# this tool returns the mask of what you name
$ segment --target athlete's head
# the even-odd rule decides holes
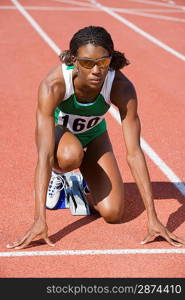
[[[68,65],[73,65],[76,58],[80,56],[80,53],[79,53],[83,46],[90,44],[97,48],[97,49],[101,47],[101,48],[105,49],[105,54],[107,54],[103,56],[110,57],[109,65],[108,63],[108,59],[101,62],[98,64],[107,64],[110,69],[114,70],[118,70],[129,64],[129,62],[125,57],[124,53],[114,50],[114,45],[111,36],[103,27],[97,26],[89,26],[79,30],[79,31],[74,34],[70,42],[69,46],[69,50],[62,51],[62,52],[60,56],[61,61]],[[87,67],[89,63],[89,69],[91,65],[91,62],[86,63],[87,62],[82,61],[82,63],[79,59],[79,64],[80,62],[83,67],[83,64]]]

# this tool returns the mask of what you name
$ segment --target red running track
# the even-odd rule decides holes
[[[181,247],[182,253],[174,253],[175,249],[160,238],[144,246],[139,245],[146,233],[146,213],[137,189],[125,160],[125,152],[120,125],[111,115],[107,114],[108,129],[125,184],[127,208],[124,224],[115,225],[107,224],[101,219],[93,216],[85,217],[73,217],[68,210],[46,211],[50,237],[56,244],[54,249],[38,241],[33,242],[30,247],[21,251],[10,251],[5,248],[6,244],[22,236],[32,223],[33,217],[33,200],[32,195],[34,170],[37,157],[34,141],[35,119],[35,112],[37,100],[37,89],[41,80],[51,68],[59,63],[57,55],[35,30],[24,16],[16,9],[12,1],[8,0],[0,3],[0,34],[1,46],[0,50],[1,74],[1,166],[0,179],[3,192],[1,196],[0,265],[0,277],[185,277],[184,247]],[[123,72],[135,83],[139,100],[139,113],[142,124],[142,136],[179,178],[183,182],[185,178],[185,142],[183,138],[185,127],[184,114],[185,104],[184,77],[185,79],[184,61],[141,35],[114,17],[89,5],[88,1],[76,1],[76,5],[68,2],[47,0],[40,1],[32,0],[26,2],[22,0],[20,4],[27,7],[28,12],[60,49],[67,49],[70,38],[80,28],[91,24],[103,26],[110,32],[115,42],[115,47],[126,54],[131,63]],[[174,1],[173,5],[163,1],[153,1],[155,5],[145,1],[104,1],[100,4],[120,9],[114,12],[171,48],[183,55],[185,43],[183,36],[185,29],[184,22],[183,1]],[[150,158],[146,153],[147,162],[150,172],[158,216],[168,229],[183,238],[185,214],[184,196]],[[63,255],[57,251],[67,254],[66,250],[105,250],[104,254],[89,255],[85,252],[78,255]],[[122,249],[123,254],[108,254],[110,249]],[[55,251],[53,256],[40,255],[39,251]],[[158,254],[157,250],[170,250],[169,253]],[[130,254],[133,249],[138,249],[138,253]],[[10,256],[19,252],[21,256]],[[127,12],[120,11],[126,8]],[[145,249],[145,254],[141,253]]]

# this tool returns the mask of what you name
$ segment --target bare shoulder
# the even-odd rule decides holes
[[[53,107],[56,107],[59,102],[64,98],[65,90],[65,84],[62,71],[61,65],[60,65],[50,70],[46,77],[42,80],[39,86],[38,93],[38,100],[40,104],[47,104],[47,103],[51,105],[53,104]]]
[[[111,102],[119,108],[127,105],[129,100],[134,99],[136,100],[137,99],[136,92],[134,85],[121,71],[116,71],[115,77],[112,88],[111,93]]]

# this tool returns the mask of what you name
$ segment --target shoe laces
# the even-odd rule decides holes
[[[49,194],[54,194],[55,191],[58,190],[56,191],[60,191],[64,188],[65,184],[65,180],[62,175],[56,174],[52,174],[48,189]]]

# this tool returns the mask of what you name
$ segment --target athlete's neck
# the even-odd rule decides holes
[[[101,90],[102,86],[100,87],[93,88],[88,85],[86,85],[88,84],[80,79],[81,78],[76,77],[73,79],[73,83],[75,94],[78,100],[82,102],[91,102],[95,101]]]

